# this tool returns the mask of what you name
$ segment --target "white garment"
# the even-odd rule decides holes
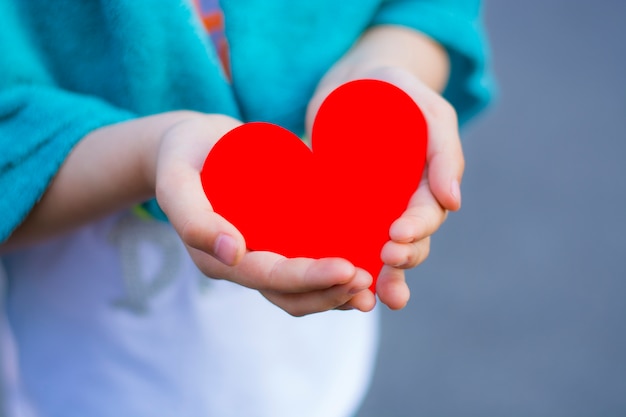
[[[10,329],[16,342],[21,383],[20,394],[11,396],[26,402],[20,409],[32,409],[37,417],[145,417],[174,416],[180,417],[347,416],[355,412],[366,390],[372,373],[376,349],[378,317],[377,313],[330,312],[295,319],[267,301],[257,292],[227,282],[205,278],[194,266],[172,228],[168,224],[123,213],[109,218],[71,234],[3,258],[7,279],[6,310]]]

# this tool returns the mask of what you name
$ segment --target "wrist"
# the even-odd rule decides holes
[[[370,28],[347,54],[330,70],[320,83],[322,87],[333,88],[348,81],[361,78],[369,78],[371,73],[386,68],[402,69],[410,73],[432,89],[438,92],[442,92],[448,81],[450,66],[448,54],[442,46],[427,36],[415,30],[399,26],[382,25]]]
[[[27,217],[3,245],[6,248],[23,246],[60,233],[70,230],[118,210],[129,207],[154,197],[154,168],[158,145],[158,141],[164,130],[184,117],[184,114],[173,113],[136,119],[102,127],[91,132],[81,139],[68,155],[54,178],[38,203],[33,208]]]
[[[144,193],[148,194],[149,199],[154,197],[156,192],[156,183],[158,162],[164,140],[168,135],[168,133],[181,123],[199,116],[197,112],[181,110],[164,113],[139,119],[137,121],[139,125],[139,144],[140,152],[138,158]]]

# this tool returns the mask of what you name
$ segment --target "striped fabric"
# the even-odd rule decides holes
[[[211,39],[217,51],[223,66],[226,73],[230,76],[229,56],[228,45],[224,31],[224,17],[218,0],[193,0],[195,8],[203,25]]]

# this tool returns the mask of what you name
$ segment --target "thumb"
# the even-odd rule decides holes
[[[157,201],[167,216],[172,225],[186,245],[210,255],[227,265],[232,266],[238,263],[245,253],[246,247],[243,235],[229,222],[214,211],[204,192],[200,173],[203,161],[211,147],[224,132],[241,123],[228,121],[225,127],[211,138],[202,137],[214,126],[191,122],[188,126],[180,126],[175,130],[170,131],[170,135],[164,142],[158,159],[156,179],[156,193]]]
[[[315,118],[322,104],[326,98],[338,85],[327,83],[323,85],[320,85],[311,99],[308,104],[306,112],[305,123],[305,133],[308,138],[311,138],[312,131]]]
[[[465,164],[462,148],[456,121],[456,114],[451,106],[442,111],[445,115],[438,114],[436,118],[431,115],[426,114],[427,119],[431,116],[431,120],[435,119],[429,125],[430,133],[427,160],[428,168],[428,180],[431,191],[442,207],[448,210],[455,211],[461,208],[461,197],[460,186]]]
[[[187,172],[179,172],[176,185],[169,181],[159,185],[157,199],[172,225],[186,245],[190,247],[211,255],[226,265],[231,266],[236,265],[244,255],[246,246],[243,236],[234,226],[221,216],[213,211],[212,207],[205,195],[202,187],[199,172],[191,169]]]

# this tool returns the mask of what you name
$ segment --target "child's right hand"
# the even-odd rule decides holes
[[[270,301],[293,316],[300,316],[332,309],[357,309],[363,311],[370,311],[375,306],[375,297],[368,289],[372,281],[370,274],[342,259],[330,258],[317,260],[305,258],[288,259],[278,254],[260,251],[247,252],[243,236],[235,227],[213,211],[203,192],[199,173],[206,157],[212,147],[221,136],[242,123],[225,116],[194,114],[190,113],[188,118],[178,122],[164,132],[159,143],[154,166],[147,166],[148,171],[154,172],[154,186],[158,202],[181,238],[198,268],[209,277],[228,280],[259,291]],[[225,171],[222,176],[226,177],[231,174]],[[239,168],[233,165],[233,171]]]
[[[180,111],[160,114],[102,127],[86,135],[69,154],[41,199],[26,218],[0,246],[0,253],[11,251],[69,231],[156,196],[158,201],[201,271],[209,277],[228,280],[259,291],[272,302],[291,314],[299,316],[336,308],[370,310],[375,303],[373,294],[368,290],[372,280],[369,274],[340,259],[289,259],[270,252],[246,252],[244,239],[235,227],[214,212],[202,189],[200,171],[208,152],[221,136],[242,123],[226,116]]]

